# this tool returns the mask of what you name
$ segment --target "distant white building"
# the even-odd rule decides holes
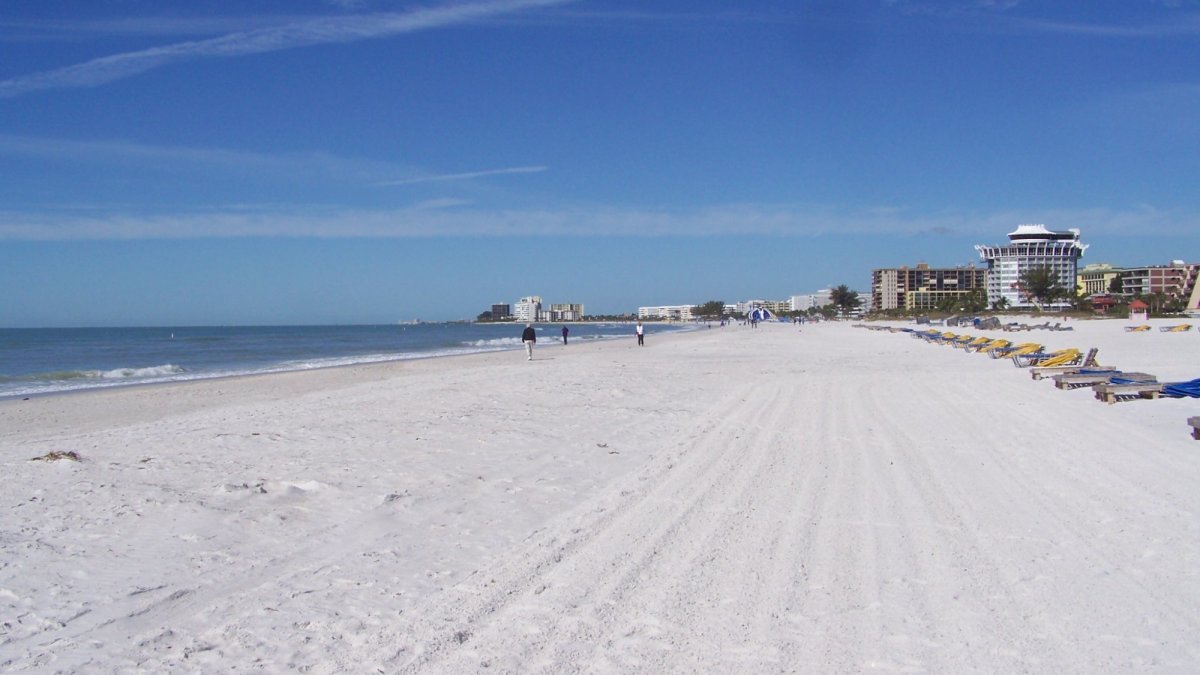
[[[693,317],[692,313],[693,305],[675,305],[673,306],[647,306],[638,308],[638,319],[645,319],[668,320],[677,321],[691,321]]]
[[[542,317],[542,298],[539,296],[528,296],[520,299],[513,307],[512,315],[516,321],[530,322],[539,321]]]
[[[790,301],[778,301],[758,299],[754,299],[737,303],[732,306],[732,311],[739,314],[748,315],[755,309],[766,309],[773,314],[777,315],[786,312],[791,311],[791,305]]]
[[[832,303],[831,289],[822,289],[810,294],[790,296],[789,305],[790,311],[806,311],[817,308],[823,307]]]
[[[1020,278],[1026,271],[1040,267],[1048,267],[1056,274],[1062,287],[1073,291],[1077,284],[1077,262],[1088,246],[1080,242],[1080,230],[1050,231],[1040,224],[1023,224],[1008,235],[1010,242],[1004,246],[975,245],[980,257],[988,264],[987,285],[988,303],[993,304],[1004,299],[1009,307],[1030,307],[1035,304],[1020,283]],[[1070,301],[1060,300],[1050,306],[1055,307],[1068,306]]]

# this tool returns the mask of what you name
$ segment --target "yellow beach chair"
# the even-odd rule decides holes
[[[1160,327],[1160,332],[1168,332],[1177,333],[1189,331],[1193,326],[1190,324],[1181,324],[1174,326],[1168,326]]]
[[[992,358],[1003,358],[1020,356],[1041,351],[1043,347],[1040,343],[1027,342],[1007,347],[995,349],[989,353]]]
[[[947,341],[946,344],[956,347],[964,346],[976,337],[969,335],[960,335]]]
[[[1076,348],[1067,348],[1051,352],[1033,352],[1012,356],[1012,362],[1018,367],[1026,367],[1035,366],[1040,367],[1072,365],[1081,361],[1084,355]]]
[[[969,352],[977,352],[997,341],[995,339],[988,337],[982,337],[973,341],[964,347],[965,350]]]
[[[1039,368],[1065,366],[1071,366],[1082,362],[1083,358],[1083,354],[1078,349],[1070,348],[1055,353],[1044,359],[1035,362],[1032,365]]]
[[[989,337],[981,336],[970,341],[961,346],[967,351],[974,351],[993,340]]]
[[[1127,332],[1146,332],[1151,329],[1151,325],[1140,325],[1138,326],[1128,326],[1123,329]]]
[[[1003,339],[996,339],[981,347],[976,350],[979,353],[991,353],[998,349],[1002,349],[1011,345],[1010,341]]]
[[[1082,359],[1065,363],[1049,363],[1045,365],[1037,364],[1030,368],[1031,376],[1035,380],[1055,374],[1075,373],[1088,369],[1100,370],[1104,368],[1097,363],[1098,348],[1092,347]],[[1115,367],[1104,370],[1115,371]]]

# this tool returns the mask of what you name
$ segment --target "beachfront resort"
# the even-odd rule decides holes
[[[1055,232],[1040,224],[1023,224],[1007,234],[1008,243],[975,245],[981,263],[939,268],[927,264],[873,269],[863,311],[871,313],[905,313],[933,311],[972,304],[981,308],[1016,310],[1063,310],[1083,306],[1101,313],[1137,300],[1156,300],[1155,311],[1200,312],[1200,263],[1188,263],[1180,259],[1164,264],[1117,267],[1109,263],[1078,264],[1088,248],[1078,228]],[[531,295],[512,303],[496,303],[478,318],[491,321],[543,322],[569,322],[586,320],[583,303],[545,304],[541,296]],[[808,313],[833,304],[832,287],[806,294],[794,295],[782,300],[752,299],[722,305],[725,316],[745,316],[761,308],[778,317]],[[701,302],[686,304],[637,306],[635,315],[638,320],[688,322],[700,319],[694,312]],[[1030,270],[1045,269],[1060,292],[1043,300],[1023,282]]]

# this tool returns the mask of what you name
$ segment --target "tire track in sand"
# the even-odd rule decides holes
[[[763,627],[789,624],[788,606],[771,589],[790,586],[803,571],[794,552],[805,547],[805,533],[795,524],[809,520],[812,506],[795,497],[820,491],[802,485],[812,473],[797,470],[804,457],[787,431],[795,414],[798,385],[772,380],[736,388],[711,410],[703,427],[689,431],[673,452],[656,461],[627,489],[610,492],[606,500],[615,506],[594,508],[573,525],[564,521],[537,535],[499,570],[480,572],[423,615],[448,627],[414,627],[424,649],[403,662],[405,671],[524,670],[712,668],[714,664],[748,667],[780,660],[780,647],[758,644],[762,636],[781,633]]]

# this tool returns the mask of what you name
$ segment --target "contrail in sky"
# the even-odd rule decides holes
[[[452,174],[436,175],[376,183],[377,186],[397,186],[429,182],[461,180],[497,175],[545,172],[548,168],[544,166],[528,166],[526,167],[516,167]]]
[[[34,91],[61,88],[96,86],[142,73],[171,63],[193,59],[250,55],[316,45],[344,43],[390,36],[463,23],[491,16],[533,8],[564,4],[574,0],[493,0],[491,1],[415,10],[403,13],[381,13],[344,17],[319,18],[270,28],[235,33],[211,39],[178,43],[139,51],[116,54],[57,69],[0,81],[0,98],[10,98]]]

